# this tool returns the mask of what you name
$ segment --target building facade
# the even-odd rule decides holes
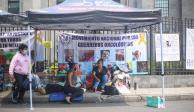
[[[22,14],[26,11],[30,9],[37,9],[44,8],[56,5],[56,4],[61,2],[58,2],[62,0],[0,0],[0,10],[4,10],[11,13],[22,13]]]
[[[194,18],[194,2],[191,0],[183,0],[185,1],[181,0],[120,0],[121,3],[130,7],[143,8],[161,8],[162,10],[163,17],[164,16],[179,18]]]
[[[153,8],[161,8],[163,16],[181,18],[194,18],[194,2],[192,2],[192,0],[153,0],[113,0],[127,6],[131,7],[140,8],[144,8],[148,9]],[[0,0],[0,9],[3,10],[13,13],[23,13],[28,10],[31,9],[38,9],[53,6],[60,3],[64,1],[65,0]]]

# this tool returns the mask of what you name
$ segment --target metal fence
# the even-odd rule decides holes
[[[167,17],[165,17],[162,19],[163,25],[163,33],[177,33],[179,34],[180,50],[180,61],[174,61],[164,62],[164,67],[165,75],[177,75],[194,74],[194,70],[186,70],[186,29],[189,28],[194,28],[194,19],[190,18],[181,19],[172,17],[171,18]],[[147,26],[143,26],[138,28],[132,29],[132,32],[138,32],[145,31],[145,29],[148,33],[148,52],[149,70],[149,74],[154,75],[160,75],[161,73],[161,63],[156,61],[155,45],[154,36],[155,33],[160,33],[160,25],[158,24],[154,24],[156,25]]]
[[[186,28],[193,28],[194,26],[194,19],[190,19],[186,18],[182,20],[177,18],[169,18],[165,17],[167,18],[163,18],[163,33],[177,33],[179,34],[180,50],[180,61],[164,62],[165,75],[175,75],[194,74],[194,70],[186,70]],[[150,32],[150,49],[149,54],[150,52],[150,57],[151,57],[149,61],[150,61],[150,74],[154,74],[158,75],[161,74],[161,64],[160,62],[156,62],[156,57],[154,47],[155,49],[154,37],[154,33],[159,33],[159,25],[153,25],[148,28]]]
[[[164,62],[165,75],[179,75],[190,74],[194,74],[194,70],[187,70],[185,69],[186,53],[186,28],[193,28],[194,26],[194,19],[190,18],[181,19],[177,18],[173,18],[165,17],[162,19],[163,23],[163,33],[179,33],[180,49],[180,61],[168,62]],[[64,30],[67,32],[78,33],[82,33],[89,34],[87,33],[96,34],[118,34],[130,32],[147,32],[148,42],[148,70],[149,74],[154,75],[160,75],[161,71],[161,63],[156,61],[154,35],[155,33],[159,33],[160,29],[159,24],[153,24],[155,25],[143,26],[136,28],[134,28],[129,30],[126,28],[114,30],[105,29],[91,30],[86,29],[76,30]],[[63,30],[52,30],[50,31],[43,31],[44,33],[44,40],[51,40],[53,43],[53,48],[51,49],[45,49],[44,52],[44,68],[51,65],[51,64],[56,63],[56,60],[58,60],[58,49],[58,45],[56,42],[56,32],[59,31],[65,31]],[[18,30],[26,30],[26,27],[0,27],[0,32]],[[51,55],[46,55],[46,54],[50,54]]]

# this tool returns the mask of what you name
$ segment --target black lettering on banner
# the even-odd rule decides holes
[[[83,42],[79,42],[78,45],[78,47],[103,47],[103,43],[95,43]]]
[[[120,37],[101,37],[101,41],[121,41],[122,38]]]
[[[138,39],[138,35],[133,35],[132,34],[131,39],[136,40],[134,39]]]
[[[125,47],[126,46],[126,42],[113,42],[115,43],[111,42],[113,43],[104,43],[104,47]]]
[[[126,45],[129,46],[133,46],[133,42],[130,42]]]
[[[130,36],[131,35],[127,36],[123,36],[122,39],[123,40],[130,40],[131,39]]]
[[[78,47],[82,47],[82,43],[78,43]]]
[[[78,40],[91,41],[95,41],[100,40],[100,38],[95,36],[94,37],[82,36],[72,36],[72,40]]]

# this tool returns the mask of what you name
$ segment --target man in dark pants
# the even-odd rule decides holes
[[[15,86],[13,90],[12,102],[15,103],[19,103],[24,104],[24,99],[23,99],[25,92],[25,90],[23,86],[24,81],[27,79],[27,76],[29,72],[30,64],[30,60],[28,56],[27,55],[27,47],[28,49],[27,45],[23,44],[22,43],[19,47],[19,52],[17,52],[15,56],[12,59],[11,64],[10,62],[9,73],[10,75],[9,76],[11,81],[14,85]]]
[[[15,86],[14,84],[15,88],[15,91],[14,89],[12,99],[13,103],[24,103],[23,97],[25,93],[25,89],[23,88],[23,84],[26,79],[27,79],[27,75],[24,75],[24,76],[20,74],[14,73],[14,76],[16,81],[15,82]]]

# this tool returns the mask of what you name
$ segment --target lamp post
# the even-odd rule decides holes
[[[48,8],[50,5],[50,0],[46,1],[48,2]]]

